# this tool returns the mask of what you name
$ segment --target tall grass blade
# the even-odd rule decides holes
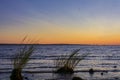
[[[80,61],[84,59],[88,54],[84,54],[79,56],[78,53],[79,55],[78,51],[79,53],[80,49],[78,49],[74,50],[68,57],[68,55],[64,56],[63,55],[59,57],[55,60],[55,64],[57,68],[55,69],[57,69],[56,72],[59,73],[73,73],[74,71],[74,69]],[[64,58],[63,59],[63,57],[64,57]]]
[[[13,68],[10,78],[12,80],[23,80],[23,78],[21,74],[22,70],[30,59],[29,59],[31,55],[32,55],[35,50],[35,49],[34,45],[30,44],[32,45],[23,45],[21,49],[20,47],[20,51],[19,49],[18,51],[15,55],[14,59],[13,60]],[[24,42],[26,39],[26,37],[24,37],[23,40]]]

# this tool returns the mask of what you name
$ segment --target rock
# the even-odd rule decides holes
[[[116,77],[115,80],[119,80],[120,79]]]
[[[23,77],[26,79],[24,80],[29,80],[28,77]]]
[[[115,68],[117,68],[117,66],[112,66]]]
[[[103,75],[103,72],[100,74]]]
[[[89,73],[92,74],[94,74],[94,70],[91,68],[90,70],[89,68]]]

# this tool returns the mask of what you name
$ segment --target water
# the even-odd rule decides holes
[[[104,46],[80,45],[36,45],[36,50],[30,58],[30,60],[24,69],[22,75],[28,77],[29,79],[30,80],[70,80],[73,78],[71,77],[77,76],[82,78],[86,80],[120,80],[120,46]],[[62,75],[54,73],[52,72],[56,69],[54,64],[54,60],[59,56],[64,54],[65,55],[69,55],[74,49],[81,49],[79,52],[79,54],[91,53],[83,60],[77,65],[75,69],[75,73],[70,75],[71,74]],[[13,66],[11,64],[11,59],[12,61],[13,56],[18,50],[19,46],[17,45],[0,45],[0,80],[10,80],[9,77]],[[91,68],[93,68],[93,69],[98,71],[93,74],[94,75],[90,75],[87,71]]]

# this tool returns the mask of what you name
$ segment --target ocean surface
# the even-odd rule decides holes
[[[107,46],[89,45],[35,45],[36,49],[33,54],[30,58],[30,60],[26,66],[23,70],[22,74],[24,77],[28,77],[29,80],[72,80],[72,77],[76,77],[74,76],[80,77],[85,80],[120,80],[120,46]],[[54,72],[56,68],[54,62],[59,56],[64,55],[69,55],[74,49],[80,49],[79,54],[80,55],[88,53],[90,53],[87,57],[78,64],[74,70],[75,70],[75,73],[73,74],[61,74],[53,73],[53,70]],[[15,53],[17,53],[18,49],[22,46],[25,46],[23,45],[0,45],[0,80],[10,80],[9,77],[11,72],[13,68],[12,64],[12,60]],[[93,68],[96,72],[95,71],[93,75],[89,74],[88,70],[90,69]]]

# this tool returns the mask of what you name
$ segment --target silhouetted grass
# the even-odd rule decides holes
[[[59,57],[55,60],[55,64],[57,69],[56,68],[56,73],[74,73],[74,69],[79,62],[85,58],[88,54],[84,54],[79,56],[78,54],[80,53],[78,53],[80,49],[78,49],[74,50],[68,57],[67,55],[65,56],[63,55]]]
[[[23,80],[22,73],[21,75],[22,70],[25,66],[29,60],[29,58],[32,54],[34,50],[35,50],[34,45],[24,45],[24,47],[23,45],[21,49],[20,47],[20,51],[19,49],[18,53],[16,53],[14,58],[13,61],[13,68],[10,78],[12,80]],[[24,37],[23,42],[25,39]]]

